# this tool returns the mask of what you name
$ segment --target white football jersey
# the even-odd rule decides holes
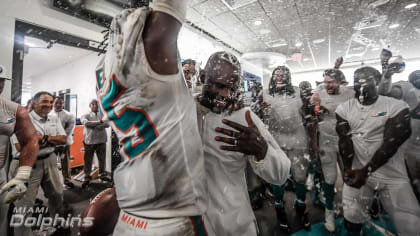
[[[8,149],[9,145],[9,137],[13,134],[15,130],[16,120],[16,115],[18,107],[18,104],[5,99],[0,97],[0,169],[4,167],[7,160]]]
[[[408,108],[408,105],[404,102],[390,97],[380,96],[374,104],[367,106],[361,105],[357,99],[353,98],[339,105],[336,112],[339,116],[348,121],[351,131],[355,155],[353,159],[352,169],[358,169],[364,167],[370,160],[383,143],[385,125],[387,121],[395,116],[404,109]],[[408,180],[405,163],[402,154],[403,152],[401,147],[393,157],[389,159],[387,163],[371,174],[373,176],[386,182],[399,181],[405,182]]]
[[[268,90],[263,90],[263,101],[271,105],[271,107],[267,108],[265,112],[264,118],[269,127],[267,127],[276,140],[281,148],[286,149],[307,149],[307,135],[304,128],[302,114],[301,112],[302,102],[299,88],[294,87],[295,93],[292,95],[281,94],[283,95],[276,94],[273,96],[269,94]]]
[[[354,89],[347,87],[340,87],[340,94],[334,95],[329,95],[326,89],[321,89],[318,93],[320,97],[321,101],[320,105],[328,109],[329,113],[322,116],[322,120],[318,124],[318,128],[321,135],[329,136],[338,138],[338,136],[335,129],[336,125],[336,116],[335,111],[338,105],[350,99],[354,98],[355,94]]]
[[[96,70],[97,86],[97,94],[103,119],[108,120],[122,145],[120,152],[124,160],[117,168],[114,175],[117,199],[120,207],[128,213],[142,217],[161,218],[201,215],[206,209],[206,188],[203,153],[197,124],[195,103],[186,85],[180,64],[178,73],[171,75],[161,75],[153,71],[146,57],[142,36],[142,32],[146,18],[149,13],[148,9],[125,10],[114,19],[111,27],[109,47],[105,56],[100,62]]]
[[[248,125],[245,118],[246,111],[250,108],[244,108],[234,112],[229,116],[227,112],[218,114],[211,111],[205,107],[198,104],[198,122],[201,136],[202,136],[209,194],[209,206],[204,216],[204,220],[208,230],[209,235],[222,235],[226,236],[235,235],[256,235],[256,231],[255,217],[250,203],[245,176],[245,171],[248,161],[249,161],[255,173],[269,183],[279,185],[284,184],[290,171],[290,161],[284,152],[281,150],[276,141],[268,131],[262,121],[251,111],[251,118],[254,123],[267,143],[268,147],[266,155],[264,159],[257,163],[252,160],[253,156],[244,155],[243,153],[223,150],[219,147],[223,145],[230,145],[221,142],[215,141],[215,136],[226,136],[215,131],[216,127],[235,130],[227,125],[222,123],[222,119],[227,119],[247,127]]]

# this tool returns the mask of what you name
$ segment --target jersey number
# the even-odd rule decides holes
[[[127,89],[120,83],[115,75],[113,75],[110,81],[106,92],[100,96],[101,103],[105,113],[107,114],[109,120],[113,121],[117,130],[121,133],[126,134],[133,132],[134,133],[121,140],[123,146],[122,150],[127,157],[131,159],[141,156],[148,146],[158,137],[158,133],[154,125],[147,114],[143,109],[126,107],[117,113],[115,110],[115,103],[119,98]],[[102,67],[96,72],[97,84],[99,91],[104,85],[104,71]]]

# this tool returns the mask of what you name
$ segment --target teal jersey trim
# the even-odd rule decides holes
[[[118,130],[121,133],[126,134],[135,129],[136,136],[127,137],[120,141],[123,145],[122,150],[127,158],[132,159],[141,156],[143,153],[159,135],[154,125],[148,115],[143,109],[126,107],[118,113],[115,110],[115,103],[119,98],[127,89],[120,83],[115,75],[113,75],[110,81],[106,92],[100,96],[100,102],[102,106],[101,112],[104,112],[107,116],[114,124],[114,128]],[[98,89],[100,89],[104,86],[103,79],[103,68],[96,72]]]

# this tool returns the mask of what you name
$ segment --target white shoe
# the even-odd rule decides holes
[[[335,219],[334,210],[331,210],[325,209],[325,221],[324,225],[327,230],[327,231],[332,232],[336,231],[335,230]]]
[[[314,184],[314,175],[312,174],[308,174],[308,175],[306,183],[306,187],[308,191],[312,191]]]

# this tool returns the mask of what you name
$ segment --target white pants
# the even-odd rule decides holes
[[[34,206],[39,187],[42,187],[45,195],[48,199],[48,210],[53,217],[57,214],[63,217],[63,186],[60,177],[60,173],[57,166],[56,154],[51,154],[51,156],[42,160],[37,160],[32,170],[28,185],[28,190],[22,199],[15,201],[15,206],[17,209],[25,207],[27,209]],[[20,226],[14,228],[15,236],[27,236],[34,235],[30,227]],[[11,178],[15,175],[19,162],[18,160],[12,160],[9,172]],[[24,214],[25,220],[29,215],[29,213]]]
[[[337,139],[335,137],[331,137],[320,134],[319,141],[319,147],[322,152],[323,150],[323,155],[320,155],[320,160],[323,174],[325,182],[330,185],[335,185],[337,178],[337,157],[339,152]]]
[[[372,177],[369,177],[366,184],[359,189],[353,188],[345,184],[343,190],[343,202],[344,218],[352,223],[360,224],[367,220],[368,214],[368,210],[372,202],[376,190],[379,194],[380,200],[387,214],[390,215],[392,221],[397,231],[398,235],[403,236],[407,236],[418,235],[420,231],[420,207],[415,196],[410,184],[406,182],[383,183],[378,181]]]
[[[113,232],[113,236],[193,236],[200,235],[196,232],[199,231],[194,223],[193,217],[182,217],[163,219],[155,219],[138,217],[130,214],[121,210],[118,221]]]

